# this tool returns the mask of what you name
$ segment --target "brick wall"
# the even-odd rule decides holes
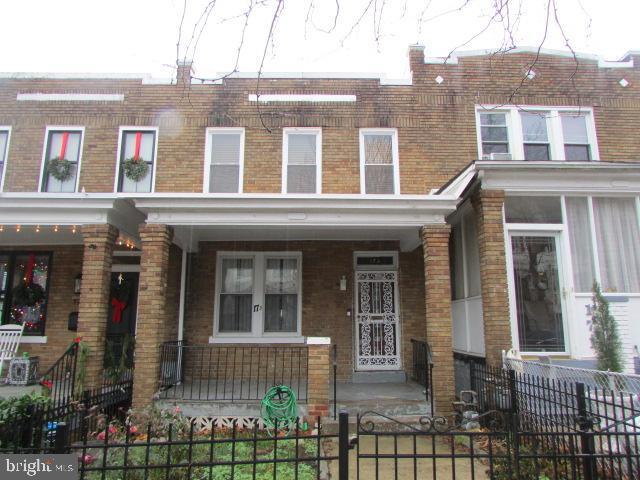
[[[307,336],[330,337],[338,347],[338,380],[350,380],[353,369],[353,345],[354,317],[347,317],[347,311],[354,308],[353,297],[353,251],[382,250],[398,250],[396,242],[302,241],[286,242],[201,242],[198,253],[189,256],[190,270],[187,293],[187,308],[185,324],[185,338],[191,344],[205,344],[213,332],[215,291],[216,251],[302,251],[302,268],[303,314],[302,335]],[[401,328],[403,343],[403,355],[409,368],[411,359],[410,338],[424,338],[424,283],[421,248],[413,252],[400,253],[399,281],[401,308]],[[342,291],[338,288],[342,274],[347,278],[347,291]]]
[[[359,170],[358,129],[364,127],[396,127],[399,133],[401,192],[410,194],[423,193],[440,186],[477,156],[474,104],[504,104],[517,89],[513,102],[522,105],[575,105],[593,107],[601,159],[623,161],[640,159],[640,140],[635,133],[640,122],[640,56],[632,69],[599,68],[596,61],[581,59],[576,75],[573,58],[543,55],[535,65],[536,78],[521,85],[521,77],[534,56],[527,54],[511,54],[499,57],[463,57],[454,65],[423,64],[421,51],[412,49],[413,86],[385,86],[372,79],[261,79],[261,93],[315,93],[356,94],[357,102],[336,104],[302,103],[267,104],[261,107],[264,121],[271,131],[264,129],[255,106],[246,99],[255,89],[255,79],[228,79],[220,85],[192,85],[188,91],[181,85],[143,85],[140,80],[94,80],[0,79],[0,125],[13,125],[5,183],[5,191],[36,191],[41,164],[46,125],[81,125],[86,126],[80,185],[90,192],[113,191],[119,126],[159,126],[156,192],[196,192],[202,189],[204,161],[205,129],[211,126],[246,127],[244,192],[280,192],[281,186],[282,150],[282,127],[295,126],[323,127],[323,193],[355,193],[359,191]],[[17,92],[80,92],[125,94],[125,102],[16,102]],[[624,77],[630,84],[622,88],[617,82]],[[439,75],[445,79],[440,85],[433,80]]]

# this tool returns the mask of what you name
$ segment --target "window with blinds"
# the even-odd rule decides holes
[[[216,129],[209,131],[209,159],[208,172],[209,176],[208,181],[208,192],[213,193],[237,193],[241,192],[242,179],[243,145],[244,131],[241,129]]]
[[[362,170],[361,174],[363,181],[361,186],[364,193],[369,194],[393,194],[398,193],[397,176],[397,139],[395,130],[388,131],[361,131],[361,164]]]
[[[321,133],[319,129],[297,129],[284,131],[283,148],[283,193],[320,193],[321,186],[320,171],[321,141],[320,139]]]

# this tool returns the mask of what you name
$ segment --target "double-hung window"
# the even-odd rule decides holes
[[[321,153],[322,147],[321,130],[316,128],[285,128],[283,132],[283,160],[282,193],[321,193]]]
[[[123,192],[147,193],[153,191],[153,181],[155,174],[155,160],[157,149],[157,127],[121,127],[120,132],[120,137],[118,159],[118,173],[116,181],[116,191]]]
[[[248,341],[252,339],[287,339],[298,340],[301,333],[301,254],[297,252],[245,252],[241,253],[219,252],[217,260],[215,316],[213,341],[227,341],[231,339],[241,337]]]
[[[47,313],[48,295],[52,254],[48,252],[7,252],[0,252],[0,323],[4,325],[9,324],[24,324],[24,335],[34,336],[44,336]]]
[[[241,193],[243,180],[244,136],[244,128],[211,128],[207,129],[204,183],[204,191],[211,193]]]
[[[400,194],[398,163],[398,148],[397,129],[361,129],[360,134],[361,192],[368,194]]]
[[[76,192],[78,184],[84,128],[80,127],[48,127],[46,131],[46,138],[43,159],[40,192]]]
[[[6,165],[6,161],[8,154],[10,131],[10,127],[0,127],[0,189],[1,191],[4,184],[4,182]]]
[[[510,160],[543,161],[551,160],[570,161],[589,161],[598,159],[593,113],[590,108],[556,107],[503,106],[497,107],[483,106],[477,108],[478,140],[478,148],[481,160]]]

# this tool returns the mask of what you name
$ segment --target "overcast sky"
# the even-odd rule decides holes
[[[0,72],[126,72],[147,73],[157,77],[172,77],[175,63],[177,34],[184,0],[15,0],[0,0],[0,41],[4,48],[0,57]],[[428,56],[442,56],[469,40],[486,24],[494,0],[473,0],[463,11],[438,16],[465,0],[378,0],[377,5],[385,5],[381,16],[371,9],[354,29],[348,34],[370,0],[341,0],[337,28],[331,33],[324,33],[333,23],[336,0],[314,0],[316,7],[309,20],[305,22],[309,0],[285,0],[285,6],[264,66],[265,72],[380,72],[391,78],[404,77],[407,70],[407,46],[416,43],[424,44]],[[559,18],[575,50],[617,60],[627,51],[640,49],[640,35],[637,27],[640,16],[640,0],[557,0]],[[233,66],[244,18],[241,14],[250,0],[218,0],[200,39],[194,55],[193,44],[186,50],[195,23],[208,1],[188,0],[182,36],[181,55],[193,56],[197,75],[207,77],[226,72]],[[239,65],[241,71],[253,72],[258,70],[275,2],[258,8],[250,18]],[[539,45],[543,35],[545,0],[520,0],[524,5],[516,40],[519,45]],[[459,50],[494,48],[502,43],[503,27],[494,26]],[[564,49],[564,41],[552,20],[545,48]],[[376,30],[373,20],[374,16],[381,19]]]

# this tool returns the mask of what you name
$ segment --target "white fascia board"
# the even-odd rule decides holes
[[[467,188],[469,184],[476,176],[476,172],[475,165],[471,164],[454,178],[449,185],[444,188],[440,193],[441,195],[450,196],[454,197],[459,198]]]
[[[212,196],[171,197],[165,198],[157,196],[133,199],[137,208],[148,215],[147,222],[154,223],[166,223],[174,225],[284,225],[328,226],[361,225],[419,226],[428,223],[441,223],[444,217],[456,209],[457,197],[432,195],[413,198],[364,199],[360,196],[351,195],[309,198],[293,196],[278,196],[268,195],[244,197],[237,195],[232,197]]]
[[[550,193],[598,193],[610,195],[636,193],[640,192],[640,164],[628,164],[597,162],[520,162],[516,161],[494,162],[476,162],[475,167],[484,188],[491,189],[499,189],[509,192]]]

